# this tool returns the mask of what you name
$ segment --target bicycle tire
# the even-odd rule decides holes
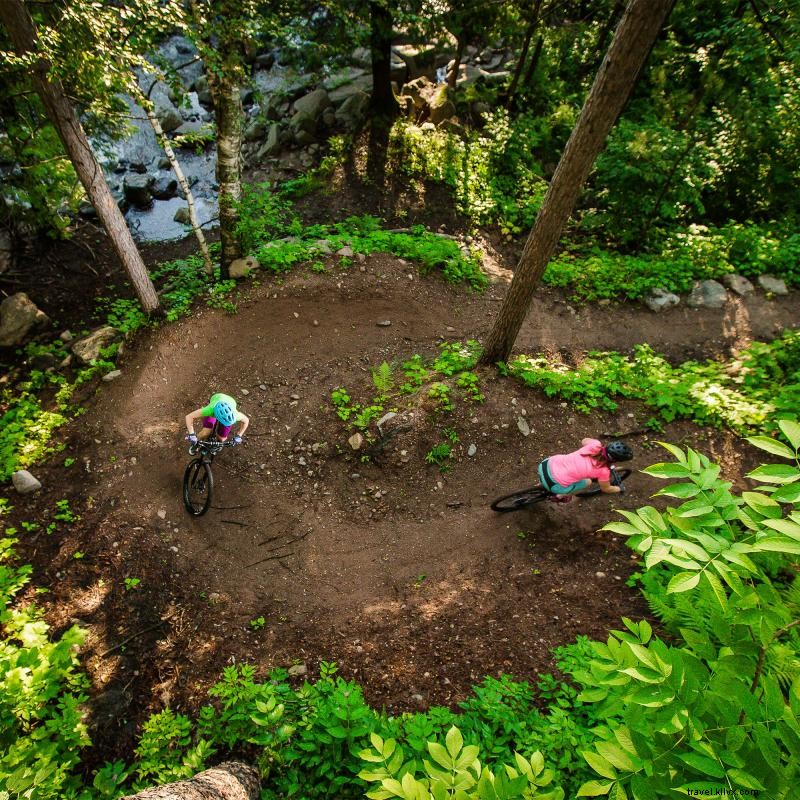
[[[580,492],[576,492],[574,496],[581,498],[586,498],[595,496],[601,493],[601,489],[597,483],[594,481],[592,486]],[[617,470],[617,472],[619,479],[619,484],[624,484],[625,480],[632,474],[632,470],[628,469]]]
[[[213,488],[213,476],[209,464],[201,459],[195,459],[188,464],[184,473],[183,486],[183,501],[188,512],[194,516],[201,516],[206,513],[211,503]]]
[[[491,509],[497,512],[502,513],[517,511],[542,501],[546,499],[550,493],[540,485],[517,491],[495,499],[491,504]]]

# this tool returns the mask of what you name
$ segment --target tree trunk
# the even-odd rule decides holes
[[[491,364],[508,358],[528,310],[533,294],[558,242],[563,227],[573,210],[581,189],[606,138],[628,98],[661,27],[673,4],[673,0],[630,0],[560,160],[528,239],[507,295],[490,334],[481,358],[481,363]]]
[[[464,36],[457,37],[457,48],[452,69],[451,70],[447,77],[447,85],[450,90],[455,90],[459,71],[463,54],[465,48],[466,40]]]
[[[239,762],[226,762],[215,768],[199,773],[189,780],[177,782],[145,790],[135,795],[126,796],[120,800],[258,800],[260,789],[259,775],[256,769]]]
[[[158,118],[153,111],[151,103],[144,93],[140,91],[140,100],[157,139],[164,151],[187,201],[191,226],[199,245],[207,274],[213,274],[213,264],[205,237],[196,215],[193,194],[173,149],[160,124]]]
[[[539,22],[539,16],[542,0],[535,0],[531,18],[526,29],[525,35],[522,47],[511,82],[506,92],[506,107],[510,109],[514,101],[517,88],[527,56],[531,40]]]
[[[527,89],[530,85],[538,65],[543,47],[543,36],[540,34],[537,39],[536,45],[522,84]]]
[[[242,256],[241,245],[236,230],[239,219],[238,205],[242,197],[241,178],[242,167],[241,150],[243,134],[243,110],[238,83],[229,76],[224,68],[221,76],[209,76],[209,89],[213,98],[217,130],[217,160],[216,175],[219,186],[219,204],[220,236],[222,248],[221,261],[221,277],[227,280],[230,263]]]
[[[370,39],[373,85],[372,89],[371,106],[377,114],[390,117],[396,116],[399,107],[391,87],[391,47],[393,31],[393,22],[390,10],[377,2],[370,2],[370,22],[371,28]]]
[[[128,275],[144,311],[150,313],[159,308],[158,296],[116,201],[110,191],[75,110],[65,93],[60,80],[48,76],[49,64],[39,58],[32,68],[32,78],[48,115],[58,134],[81,182],[120,260]],[[34,23],[22,0],[0,0],[0,19],[8,31],[19,55],[36,51],[37,37]]]

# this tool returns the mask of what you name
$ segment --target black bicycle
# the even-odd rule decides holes
[[[188,512],[195,516],[200,516],[206,513],[211,504],[213,489],[213,477],[211,465],[215,456],[221,452],[223,448],[235,446],[235,440],[224,442],[209,438],[200,440],[190,445],[189,453],[195,457],[187,466],[184,474],[183,485],[183,501]]]
[[[491,503],[491,507],[494,511],[502,513],[520,510],[546,500],[550,497],[559,497],[540,484],[497,498]],[[633,471],[629,469],[618,470],[612,466],[611,471],[612,475],[611,483],[621,487],[623,493],[625,489],[624,483]],[[576,493],[572,496],[585,499],[596,496],[602,492],[597,481],[592,481],[592,485],[586,489]]]

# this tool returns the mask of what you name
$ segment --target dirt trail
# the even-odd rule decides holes
[[[440,434],[432,427],[402,440],[376,464],[360,463],[347,448],[347,432],[331,410],[330,390],[343,384],[366,400],[372,367],[418,353],[431,356],[442,339],[482,338],[493,319],[506,287],[495,285],[483,296],[417,276],[409,264],[378,255],[346,274],[299,275],[250,290],[234,316],[208,309],[139,339],[123,358],[121,377],[104,390],[74,430],[69,452],[88,461],[74,505],[84,520],[56,541],[40,539],[31,549],[41,584],[53,586],[52,616],[63,623],[76,618],[90,629],[86,652],[97,695],[95,730],[121,748],[136,719],[167,702],[182,709],[201,700],[202,691],[231,660],[255,662],[264,669],[304,661],[312,672],[320,660],[337,660],[343,673],[363,683],[372,702],[403,709],[458,701],[482,675],[508,672],[531,680],[551,666],[550,648],[583,633],[600,636],[623,615],[641,616],[647,608],[624,584],[636,565],[621,540],[595,531],[613,516],[614,501],[605,498],[499,517],[487,508],[489,498],[527,483],[538,458],[573,446],[583,435],[640,428],[636,410],[624,408],[614,415],[582,416],[508,381],[485,375],[486,405],[464,405],[443,424],[455,427],[461,440],[452,472],[444,476],[423,458]],[[644,340],[675,358],[725,353],[751,336],[766,337],[797,321],[793,297],[771,303],[757,296],[733,301],[722,311],[678,309],[659,315],[626,306],[574,307],[547,291],[536,299],[518,343],[522,351],[558,350],[573,359],[589,348],[627,349]],[[203,518],[190,518],[181,506],[180,485],[187,458],[180,419],[216,391],[232,393],[253,422],[243,447],[225,452],[214,465],[217,489],[214,507]],[[734,437],[677,425],[666,436],[710,449],[733,470],[741,458]],[[44,509],[66,493],[64,469],[45,470],[46,492],[36,501]],[[641,477],[632,486],[624,506],[642,505],[655,484]],[[533,433],[525,439],[515,424],[524,409]],[[138,588],[125,591],[123,578],[140,577]],[[469,443],[478,446],[474,459],[465,455]]]

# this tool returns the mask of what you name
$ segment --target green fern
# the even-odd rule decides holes
[[[391,367],[385,360],[378,368],[371,371],[372,379],[374,385],[378,392],[381,399],[385,399],[391,391],[394,385],[393,372]]]

